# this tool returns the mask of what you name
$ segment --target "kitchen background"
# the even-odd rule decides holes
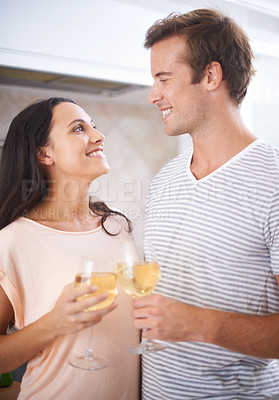
[[[126,213],[134,223],[136,237],[141,239],[143,235],[144,217],[144,205],[150,181],[160,168],[191,143],[188,134],[175,139],[165,136],[160,112],[154,106],[148,105],[147,98],[152,82],[149,70],[149,52],[143,49],[142,45],[147,28],[156,20],[174,11],[183,12],[196,8],[217,6],[236,20],[249,35],[256,57],[255,65],[258,72],[252,83],[242,109],[246,122],[256,135],[271,141],[279,148],[279,82],[278,78],[279,64],[279,0],[242,0],[108,0],[55,0],[0,0],[0,148],[3,143],[11,120],[21,109],[37,99],[57,96],[70,97],[85,109],[93,118],[98,128],[106,137],[105,151],[112,171],[92,184],[90,193]]]

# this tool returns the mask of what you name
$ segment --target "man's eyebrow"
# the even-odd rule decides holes
[[[172,75],[172,73],[170,72],[166,72],[162,71],[157,73],[156,72],[155,77],[168,76]]]
[[[71,126],[73,124],[79,122],[87,124],[85,123],[88,123],[84,120],[82,119],[76,119],[72,121],[67,127]],[[90,122],[92,126],[94,126],[94,122],[92,119]]]

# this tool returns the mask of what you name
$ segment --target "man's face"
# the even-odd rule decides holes
[[[185,133],[195,134],[197,130],[202,129],[201,123],[205,122],[206,110],[207,112],[206,101],[207,100],[205,86],[202,79],[200,83],[196,84],[192,84],[192,71],[189,65],[184,61],[187,50],[185,39],[174,35],[173,37],[165,39],[153,45],[151,51],[151,72],[154,79],[154,84],[148,99],[149,103],[157,105],[162,114],[162,118],[165,125],[165,130],[168,135],[173,136]]]

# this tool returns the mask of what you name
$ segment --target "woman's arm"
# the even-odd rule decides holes
[[[0,374],[14,370],[34,356],[37,353],[41,351],[50,343],[59,336],[67,334],[74,333],[100,322],[103,316],[113,310],[116,307],[116,303],[102,310],[84,312],[85,309],[105,299],[108,295],[104,294],[97,295],[79,302],[75,301],[77,297],[96,291],[96,287],[84,287],[74,288],[72,284],[65,287],[52,310],[33,323],[16,332],[9,335],[5,335],[9,323],[13,318],[13,308],[1,285],[0,288]]]

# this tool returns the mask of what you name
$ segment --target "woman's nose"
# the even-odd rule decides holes
[[[92,128],[89,133],[89,139],[91,143],[99,143],[97,142],[103,143],[105,139],[105,136],[99,131],[95,128]]]

